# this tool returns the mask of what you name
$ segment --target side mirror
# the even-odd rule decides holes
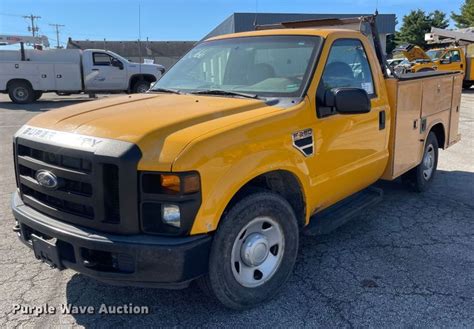
[[[444,58],[446,59],[441,59],[440,63],[443,64],[450,64],[451,62],[451,58]]]
[[[112,66],[117,67],[121,70],[125,69],[124,68],[124,67],[123,63],[119,60],[115,58],[112,58],[111,62]]]
[[[368,113],[371,109],[371,105],[369,97],[367,93],[364,89],[358,88],[334,88],[325,92],[325,106],[334,108],[337,113],[342,114],[357,114]]]

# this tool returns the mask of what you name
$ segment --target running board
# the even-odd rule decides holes
[[[342,200],[330,207],[316,214],[311,217],[309,225],[304,229],[303,234],[309,236],[316,236],[328,234],[349,221],[365,209],[378,203],[383,199],[383,190],[371,186]]]

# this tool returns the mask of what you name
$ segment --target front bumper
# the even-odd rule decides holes
[[[12,199],[12,211],[18,224],[15,228],[22,242],[33,249],[32,239],[38,237],[55,244],[59,258],[59,263],[56,267],[60,269],[69,268],[101,281],[117,285],[169,288],[185,288],[189,282],[207,272],[209,253],[212,237],[208,235],[204,235],[185,237],[163,237],[140,234],[136,235],[121,235],[104,233],[59,221],[43,214],[24,204],[16,191]]]

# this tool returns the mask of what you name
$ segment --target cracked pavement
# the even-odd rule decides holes
[[[150,326],[248,327],[252,325],[273,327],[474,327],[474,90],[463,93],[460,128],[463,140],[446,151],[440,151],[437,177],[431,189],[423,194],[408,192],[399,181],[378,183],[385,191],[384,200],[334,232],[322,237],[302,237],[299,254],[293,276],[275,300],[254,309],[242,312],[230,311],[204,296],[196,286],[180,291],[117,287],[105,285],[69,270],[59,272],[36,260],[32,251],[21,244],[12,230],[14,224],[10,209],[10,197],[15,188],[11,146],[11,137],[19,127],[36,114],[79,101],[89,101],[84,96],[70,97],[46,96],[36,104],[18,105],[10,103],[6,95],[0,95],[1,174],[0,179],[0,327],[101,326],[113,327]],[[16,303],[25,306],[42,306],[46,304],[59,308],[63,303],[78,306],[120,305],[129,303],[149,306],[149,315],[64,315],[59,312],[37,316],[15,313],[13,308]]]

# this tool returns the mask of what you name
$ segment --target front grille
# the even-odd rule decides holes
[[[89,219],[93,219],[94,215],[93,207],[69,201],[45,194],[28,187],[28,186],[22,184],[22,188],[23,194],[28,196],[50,207],[54,207],[58,211],[65,212],[74,215],[83,217]]]
[[[129,223],[121,223],[121,210],[125,207],[128,214],[137,209],[129,209],[134,197],[133,189],[123,191],[128,194],[124,196],[126,205],[122,206],[120,201],[121,185],[121,178],[128,187],[134,178],[136,183],[136,161],[131,166],[127,163],[123,164],[125,169],[133,167],[133,172],[123,173],[127,177],[121,177],[120,158],[99,156],[91,152],[54,146],[27,140],[17,139],[14,148],[16,176],[21,198],[25,204],[44,214],[59,220],[107,231],[120,233],[131,230]],[[57,188],[49,189],[39,184],[35,176],[39,170],[46,170],[54,174],[57,178]],[[133,221],[133,217],[129,216],[128,220]],[[139,227],[136,222],[133,227]],[[135,198],[135,208],[137,203]]]
[[[17,169],[20,192],[25,203],[34,208],[50,216],[63,220],[84,223],[89,220],[95,220],[98,212],[95,212],[93,178],[95,173],[92,167],[91,155],[80,152],[76,155],[66,154],[72,151],[66,149],[54,150],[56,152],[45,150],[48,145],[40,145],[33,147],[18,143],[17,154]],[[36,179],[37,170],[47,170],[53,173],[57,178],[58,183],[56,189],[49,189],[40,185]]]
[[[41,161],[48,164],[58,166],[90,173],[92,169],[92,165],[90,160],[69,156],[62,154],[56,154],[54,153],[32,148],[24,145],[18,145],[18,156],[29,157]]]
[[[105,216],[107,220],[112,223],[117,223],[120,221],[119,200],[119,179],[118,166],[110,164],[105,164],[104,167],[103,180],[104,192],[104,196]]]
[[[37,128],[26,127],[18,132],[14,139],[15,173],[21,199],[28,206],[45,215],[58,220],[109,233],[130,234],[139,232],[137,184],[137,166],[142,153],[135,144],[115,140],[91,137]],[[39,184],[36,177],[39,170],[50,172],[56,177],[57,183],[52,189]]]

